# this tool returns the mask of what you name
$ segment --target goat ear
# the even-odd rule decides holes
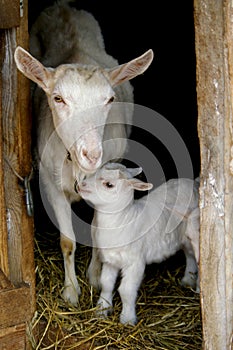
[[[138,75],[142,74],[149,66],[151,63],[153,59],[153,51],[150,49],[142,55],[127,63],[118,66],[112,69],[108,70],[108,75],[112,86],[115,86],[132,79]]]
[[[142,172],[142,168],[140,167],[136,168],[127,168],[127,173],[128,171],[132,178],[133,177],[134,177],[138,175]]]
[[[46,68],[36,59],[32,56],[25,50],[22,47],[18,46],[15,51],[14,57],[18,69],[28,78],[39,85],[45,92],[49,92],[49,78],[51,77],[52,71]]]
[[[136,179],[131,179],[127,181],[129,181],[129,182],[135,190],[141,191],[145,191],[149,190],[153,188],[153,184],[151,183],[146,183],[140,180]]]

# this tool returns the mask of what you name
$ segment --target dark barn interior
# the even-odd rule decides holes
[[[131,81],[134,88],[135,103],[149,108],[157,112],[167,119],[175,127],[185,143],[192,160],[195,178],[199,173],[199,145],[197,131],[197,118],[196,95],[194,26],[192,1],[185,1],[177,3],[160,1],[155,3],[149,2],[139,5],[132,1],[119,1],[113,4],[106,1],[89,0],[85,1],[80,0],[74,3],[76,7],[84,9],[92,13],[100,24],[105,42],[106,50],[109,54],[118,59],[119,63],[124,63],[138,56],[151,48],[154,52],[154,59],[150,67],[143,75],[136,78]],[[131,137],[139,142],[146,143],[156,156],[162,166],[166,179],[177,176],[171,157],[165,148],[149,135],[141,134],[139,130],[135,130]],[[29,1],[29,28],[42,9],[54,2],[44,0],[39,2]]]

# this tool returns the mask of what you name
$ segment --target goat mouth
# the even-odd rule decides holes
[[[82,193],[86,194],[91,193],[91,191],[85,190],[84,190],[81,188],[78,189],[79,192],[78,193],[84,194]]]
[[[87,190],[84,189],[80,187],[77,180],[75,180],[74,187],[75,192],[78,194],[84,194],[91,193],[91,191]]]
[[[85,167],[78,162],[79,167],[81,171],[87,174],[92,174],[100,167],[98,166],[93,166],[89,168]]]

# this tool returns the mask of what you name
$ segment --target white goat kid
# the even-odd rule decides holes
[[[133,102],[133,92],[129,80],[144,72],[150,64],[153,58],[153,53],[151,49],[141,56],[125,64],[119,66],[117,61],[106,53],[100,29],[98,24],[91,14],[72,8],[60,1],[43,12],[33,26],[31,37],[31,48],[35,58],[22,48],[18,46],[15,52],[15,61],[19,70],[27,77],[38,85],[34,97],[34,110],[38,120],[37,132],[38,148],[38,157],[40,161],[40,175],[44,183],[47,196],[55,213],[61,234],[61,248],[64,256],[65,278],[63,297],[72,303],[77,304],[80,288],[75,274],[74,258],[76,246],[71,217],[71,203],[81,198],[74,190],[74,184],[86,175],[95,172],[105,159],[121,159],[126,149],[127,139],[132,121],[132,110],[128,104],[123,106],[114,102]]]
[[[88,270],[89,282],[96,287],[101,286],[101,294],[98,302],[101,316],[107,316],[112,306],[112,294],[117,276],[120,271],[122,276],[119,289],[122,305],[122,311],[120,317],[120,322],[133,324],[137,322],[135,307],[137,292],[143,278],[145,264],[158,263],[176,253],[179,249],[183,249],[186,256],[186,267],[184,276],[181,283],[192,287],[196,287],[196,280],[197,266],[191,241],[186,235],[186,231],[190,224],[186,222],[190,212],[198,207],[198,189],[194,181],[187,179],[173,179],[150,192],[148,196],[137,200],[134,199],[134,190],[144,191],[152,188],[152,184],[143,182],[133,177],[141,172],[142,168],[129,169],[120,164],[110,163],[97,171],[95,175],[78,184],[78,190],[81,196],[94,205],[95,211],[92,226],[93,252],[92,259]],[[98,262],[100,258],[102,265],[101,276]],[[179,213],[176,213],[176,207]]]

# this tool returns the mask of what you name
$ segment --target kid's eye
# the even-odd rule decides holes
[[[62,97],[58,95],[57,94],[54,98],[54,101],[57,103],[64,103],[64,101]]]
[[[107,102],[107,104],[110,104],[114,101],[115,97],[113,96],[110,98],[109,99]]]
[[[115,186],[110,182],[106,182],[105,181],[104,186],[108,188],[112,188]]]

